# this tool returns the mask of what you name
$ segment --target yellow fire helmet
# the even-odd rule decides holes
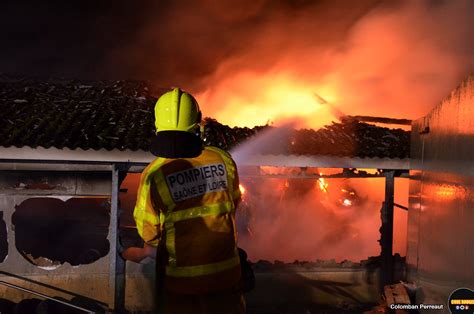
[[[156,132],[167,131],[181,131],[195,133],[199,127],[199,123],[201,122],[201,112],[198,103],[192,95],[177,88],[174,89],[164,94],[158,99],[154,109],[155,115],[155,122]]]

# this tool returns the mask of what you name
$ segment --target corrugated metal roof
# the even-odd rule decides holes
[[[156,100],[146,83],[138,81],[118,81],[112,82],[96,81],[90,82],[60,79],[37,80],[5,76],[0,76],[0,147],[42,147],[46,148],[96,150],[117,150],[125,153],[139,150],[148,151],[154,134],[153,109]],[[348,120],[340,123],[334,123],[319,130],[301,130],[290,132],[281,139],[284,145],[264,147],[259,153],[278,155],[324,155],[344,157],[375,158],[407,158],[409,154],[409,132],[398,129],[383,128],[352,120]],[[243,128],[226,126],[208,118],[204,136],[206,144],[220,147],[229,150],[254,135],[269,127]]]

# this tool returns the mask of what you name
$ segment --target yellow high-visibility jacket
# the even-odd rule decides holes
[[[235,201],[241,198],[237,170],[234,162],[228,153],[215,147],[205,147],[200,156],[194,158],[172,159],[158,157],[142,172],[134,214],[138,232],[148,245],[157,246],[160,240],[165,245],[166,256],[164,285],[165,289],[173,292],[195,294],[224,290],[235,286],[240,279],[240,262],[237,249],[235,221]]]

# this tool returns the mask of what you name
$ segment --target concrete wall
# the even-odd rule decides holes
[[[15,230],[12,219],[16,206],[29,199],[50,197],[65,201],[73,197],[110,198],[111,184],[111,173],[95,173],[89,174],[81,173],[7,171],[0,171],[0,209],[3,213],[3,218],[7,226],[8,255],[4,261],[0,263],[0,280],[34,290],[52,296],[58,296],[71,300],[71,294],[61,293],[60,289],[99,301],[107,303],[109,298],[108,292],[109,262],[108,255],[90,264],[77,266],[72,266],[67,263],[48,269],[41,268],[26,260],[24,256],[19,252],[15,244]],[[9,288],[0,285],[0,296],[15,302],[34,296]]]
[[[20,171],[0,170],[0,212],[3,216],[1,220],[7,226],[8,256],[0,264],[0,280],[39,292],[50,296],[73,300],[74,294],[93,300],[101,302],[111,308],[113,292],[110,288],[109,283],[111,257],[110,253],[91,263],[77,266],[73,266],[67,263],[52,267],[40,268],[29,261],[18,251],[12,217],[20,204],[27,200],[41,198],[54,198],[66,202],[72,198],[94,198],[110,200],[111,188],[111,172],[83,171]],[[136,310],[145,310],[153,308],[154,296],[154,262],[142,265],[127,261],[126,266],[125,293],[125,305],[127,309]],[[4,298],[17,303],[22,300],[36,297],[27,293],[0,285],[0,299]],[[44,260],[31,258],[36,262],[48,262]],[[107,238],[110,242],[112,229],[109,231]],[[4,234],[0,229],[0,236],[4,238]],[[89,219],[84,214],[83,219]]]
[[[407,260],[409,272],[408,279],[417,283],[421,289],[417,295],[417,302],[445,304],[451,292],[457,288],[464,287],[474,289],[474,239],[473,235],[474,225],[474,78],[472,75],[439,104],[425,117],[414,122],[412,126],[411,171],[409,202]]]

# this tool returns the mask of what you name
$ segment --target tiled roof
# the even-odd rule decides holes
[[[280,134],[279,142],[285,145],[265,145],[259,148],[259,153],[278,155],[325,155],[370,158],[374,157],[383,158],[409,158],[410,132],[399,129],[391,129],[359,122],[355,120],[344,120],[340,123],[333,123],[318,130],[308,129],[296,130],[285,135]],[[246,128],[232,128],[219,124],[216,120],[211,120],[206,125],[205,140],[207,144],[221,147],[228,150],[239,144],[244,140],[268,127]]]
[[[127,81],[107,82],[96,82],[92,83],[66,80],[49,80],[45,81],[25,79],[21,80],[2,77],[0,81],[0,146],[18,146],[43,147],[96,149],[105,148],[109,150],[114,149],[148,150],[150,139],[153,135],[153,120],[152,109],[156,99],[150,96],[148,89],[144,83]]]
[[[70,148],[120,150],[148,150],[154,133],[153,116],[153,108],[156,100],[146,83],[137,81],[123,81],[107,82],[99,81],[89,82],[59,79],[39,80],[0,76],[0,146]],[[351,120],[339,122],[318,130],[298,130],[281,139],[286,145],[276,150],[270,146],[265,152],[271,154],[295,154],[403,158],[409,157],[409,132],[398,129],[383,128]],[[227,150],[239,144],[244,140],[269,127],[243,128],[225,126],[212,119],[207,119],[204,137],[206,144],[220,147]]]

